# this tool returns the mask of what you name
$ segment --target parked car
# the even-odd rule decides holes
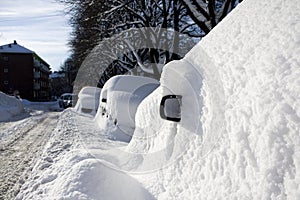
[[[99,101],[101,89],[100,88],[87,86],[82,88],[78,95],[78,100],[76,104],[75,109],[78,112],[85,113],[93,115],[95,115],[97,111],[99,105]]]
[[[202,98],[202,81],[203,79],[201,70],[190,63],[184,59],[173,61],[165,65],[160,79],[162,92],[161,94],[160,107],[160,115],[162,119],[170,121],[177,122],[186,129],[196,131],[198,125],[203,112],[202,109],[203,102]],[[207,63],[210,64],[210,60],[204,57],[203,56],[203,60],[207,60]]]
[[[75,105],[76,102],[78,98],[76,94],[69,93],[65,93],[61,95],[58,101],[60,109],[61,108],[65,108],[72,107],[74,105]]]
[[[201,72],[197,67],[195,67],[184,59],[170,62],[164,66],[160,81],[160,86],[151,94],[142,101],[137,109],[136,116],[134,136],[138,138],[149,137],[144,139],[154,144],[154,139],[163,144],[167,144],[168,140],[166,135],[172,136],[172,137],[183,130],[196,133],[200,124],[203,111],[202,88],[202,80],[203,80]],[[210,102],[205,102],[208,107]],[[164,136],[159,134],[164,132]]]
[[[159,86],[159,82],[156,80],[151,78],[138,76],[120,75],[111,78],[106,82],[101,91],[100,98],[99,108],[96,116],[96,120],[100,126],[107,126],[107,123],[111,122],[129,137],[130,139],[132,135],[135,127],[135,115],[137,108],[144,98],[145,98],[151,93]]]

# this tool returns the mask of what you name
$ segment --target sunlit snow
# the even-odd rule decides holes
[[[136,110],[133,136],[129,143],[111,137],[110,132],[116,124],[108,119],[106,128],[99,128],[100,108],[95,118],[91,115],[83,115],[71,107],[62,112],[55,128],[40,158],[33,168],[30,177],[23,185],[16,199],[174,199],[300,199],[300,57],[300,26],[299,19],[300,4],[295,0],[286,1],[276,0],[271,2],[258,0],[245,0],[240,4],[181,60],[171,62],[165,66],[160,81],[160,86],[142,101]],[[160,99],[167,94],[182,95],[181,122],[164,121],[159,114]]]

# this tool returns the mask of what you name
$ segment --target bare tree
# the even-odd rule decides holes
[[[190,37],[197,38],[201,38],[203,33],[187,14],[186,9],[179,0],[134,0],[130,1],[126,0],[116,0],[109,10],[101,14],[100,22],[111,22],[109,27],[107,27],[106,31],[110,36],[132,28],[138,28],[147,27],[146,32],[145,29],[137,34],[140,39],[133,41],[128,39],[125,45],[132,51],[130,53],[121,57],[117,63],[121,65],[126,65],[129,69],[138,65],[143,73],[149,73],[148,68],[142,63],[151,63],[152,68],[151,70],[154,76],[158,76],[161,72],[159,66],[163,65],[172,60],[181,58],[180,56],[173,52],[179,52],[180,46],[185,46],[182,44],[187,42],[178,36],[184,34]],[[148,48],[138,49],[133,48],[132,42],[141,42],[140,46],[144,46]],[[170,29],[172,33],[170,38]],[[188,50],[193,46],[191,45]]]
[[[94,80],[98,79],[100,86],[104,84],[107,79],[117,74],[121,74],[127,72],[135,74],[143,74],[148,76],[159,77],[162,69],[162,66],[172,60],[181,58],[198,41],[204,36],[236,6],[239,0],[56,0],[65,4],[67,13],[71,16],[70,22],[73,27],[73,32],[70,42],[73,52],[71,59],[73,60],[73,71],[79,69],[82,65],[93,66],[95,68],[89,68],[88,73],[90,80]],[[100,65],[102,69],[98,69]]]
[[[196,24],[200,27],[202,31],[206,34],[220,22],[230,11],[234,9],[239,2],[242,2],[242,0],[182,0],[183,3],[187,9],[187,12]]]

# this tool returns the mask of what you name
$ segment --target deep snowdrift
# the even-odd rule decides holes
[[[14,116],[21,113],[23,111],[23,107],[22,102],[18,99],[12,96],[9,96],[1,92],[0,93],[0,123],[1,121],[5,121],[7,120],[13,116]]]
[[[120,148],[127,144],[116,141],[111,141],[105,133],[99,131],[98,127],[91,117],[77,113],[74,109],[67,109],[62,112],[56,128],[50,138],[41,157],[32,170],[31,178],[23,185],[21,190],[16,199],[81,199],[91,200],[94,199],[154,199],[154,197],[144,188],[142,184],[135,179],[130,175],[110,167],[105,161],[96,159],[91,153],[93,148],[97,148],[97,153],[102,152],[103,156],[109,157],[106,150]]]

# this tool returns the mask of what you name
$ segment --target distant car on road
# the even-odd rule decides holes
[[[61,108],[66,108],[71,107],[76,104],[77,98],[78,98],[76,94],[69,93],[65,93],[61,95],[58,101],[60,109]]]

